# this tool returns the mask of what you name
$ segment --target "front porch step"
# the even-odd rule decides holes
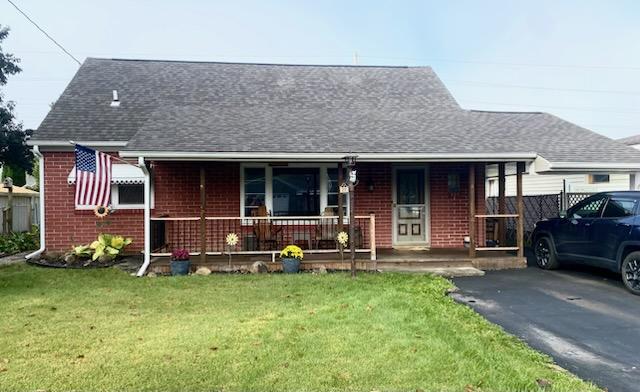
[[[395,272],[418,273],[427,273],[450,278],[454,277],[483,276],[486,272],[469,266],[447,267],[439,267],[427,265],[417,266],[405,266],[399,265],[397,266],[378,266],[378,270],[385,272]]]

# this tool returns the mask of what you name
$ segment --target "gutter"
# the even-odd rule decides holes
[[[601,173],[605,174],[616,173],[634,173],[640,171],[640,162],[552,162],[539,156],[534,162],[535,173],[543,175],[546,174],[568,174]]]
[[[142,170],[145,177],[144,186],[144,256],[143,263],[136,275],[138,277],[142,277],[145,273],[150,263],[150,239],[150,188],[150,175],[148,167],[146,165],[143,157],[138,157],[138,165]]]
[[[44,157],[40,151],[38,146],[34,145],[32,150],[34,154],[38,157],[39,161],[39,221],[40,225],[39,229],[40,243],[40,248],[37,250],[25,256],[25,259],[30,259],[38,256],[44,252],[45,248],[45,179],[44,181],[45,174]]]
[[[182,152],[170,151],[120,151],[120,157],[141,157],[153,159],[172,160],[206,160],[229,161],[247,161],[245,160],[272,162],[277,161],[297,161],[330,162],[342,161],[349,152],[341,153],[284,153],[262,152],[192,152],[186,151]],[[411,162],[421,162],[476,161],[480,162],[493,161],[497,162],[502,161],[508,162],[533,160],[537,157],[537,153],[529,152],[497,153],[364,153],[352,152],[357,154],[359,162],[400,162],[404,161]]]

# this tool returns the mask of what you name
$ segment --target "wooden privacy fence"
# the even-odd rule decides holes
[[[349,219],[345,217],[341,226],[337,216],[299,216],[295,217],[205,217],[205,224],[203,225],[200,217],[165,217],[151,218],[152,244],[152,256],[170,256],[172,249],[186,249],[193,255],[201,255],[203,251],[208,255],[238,254],[245,255],[260,254],[271,255],[272,261],[286,245],[293,244],[302,248],[305,253],[338,253],[339,248],[336,238],[339,231],[349,232]],[[375,215],[354,216],[355,238],[349,240],[354,240],[357,253],[370,253],[371,260],[376,260],[375,231]],[[231,233],[237,234],[238,242],[235,246],[229,246],[226,242],[226,236]],[[349,243],[344,251],[348,253]],[[204,226],[204,236],[201,231]]]
[[[32,225],[38,225],[39,211],[38,197],[25,197],[13,196],[13,205],[11,213],[7,208],[7,197],[0,197],[0,229],[2,233],[8,233],[8,214],[12,213],[12,232],[21,232],[30,231]]]
[[[541,220],[559,216],[560,211],[567,209],[584,199],[592,195],[592,193],[567,193],[561,192],[556,194],[550,194],[527,196],[523,196],[524,208],[524,217],[523,222],[525,235],[525,239],[528,239],[530,234],[533,230],[535,223]],[[505,223],[506,238],[508,246],[516,243],[516,222],[509,218]],[[498,197],[488,197],[486,201],[487,214],[498,214]],[[517,201],[515,196],[505,197],[506,207],[507,214],[517,214]],[[490,233],[492,227],[487,227],[487,233]],[[488,222],[489,225],[494,224]]]

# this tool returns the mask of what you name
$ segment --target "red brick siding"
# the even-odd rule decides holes
[[[103,220],[96,218],[92,211],[82,210],[75,210],[74,201],[75,185],[67,183],[67,177],[74,165],[74,154],[70,152],[57,152],[55,153],[44,153],[45,177],[45,242],[47,250],[68,250],[74,244],[88,243],[96,239],[97,235],[104,232],[119,234],[132,238],[133,242],[129,249],[138,250],[143,248],[143,210],[120,210]]]
[[[368,163],[358,165],[358,177],[360,181],[356,189],[354,202],[356,215],[367,215],[374,212],[376,218],[376,244],[378,248],[392,248],[392,242],[392,165],[389,163]],[[373,184],[374,190],[370,192],[367,185],[370,183]]]
[[[468,216],[469,212],[468,205],[469,201],[468,182],[468,164],[446,164],[442,163],[430,165],[430,182],[431,238],[431,247],[436,248],[449,248],[462,247],[464,238],[469,235]],[[483,214],[486,210],[484,191],[484,165],[477,164],[476,175],[476,214]],[[460,178],[460,193],[448,193],[448,177],[450,173],[458,174]],[[482,221],[477,223],[478,244],[482,244],[484,240],[484,229],[480,228]]]
[[[96,218],[91,211],[76,211],[74,207],[74,186],[67,184],[67,176],[73,165],[73,153],[45,153],[45,194],[46,244],[48,250],[65,250],[74,244],[91,242],[100,232],[110,232],[132,237],[134,241],[130,249],[137,250],[143,248],[143,210],[120,210],[102,221]],[[468,233],[468,166],[464,164],[438,164],[430,165],[429,184],[430,188],[431,234],[431,246],[435,248],[460,247]],[[175,217],[186,216],[199,216],[199,162],[153,162],[152,169],[154,183],[155,205],[152,216],[166,215]],[[360,185],[356,188],[355,211],[357,215],[376,214],[376,240],[378,248],[390,248],[392,244],[392,163],[368,163],[357,166]],[[240,216],[240,165],[235,163],[204,162],[206,170],[207,216]],[[485,212],[484,191],[484,173],[482,165],[478,165],[476,179],[477,199],[477,213]],[[447,175],[452,172],[460,173],[461,187],[459,194],[449,194],[447,187]],[[483,242],[484,230],[480,227],[478,244]],[[368,191],[368,183],[374,184],[374,191]]]
[[[153,216],[165,215],[176,217],[200,216],[200,194],[199,190],[200,176],[200,163],[194,162],[163,162],[153,162],[152,168],[154,181],[155,203]],[[240,216],[240,165],[236,163],[203,162],[205,168],[206,212],[206,216]]]

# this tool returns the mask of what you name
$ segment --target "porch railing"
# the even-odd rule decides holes
[[[294,244],[301,247],[306,254],[338,253],[337,233],[341,230],[349,233],[349,218],[344,218],[341,229],[338,217],[332,216],[294,216],[292,217],[205,217],[205,234],[203,243],[201,235],[202,223],[200,217],[163,217],[151,218],[152,228],[152,256],[169,256],[173,249],[181,248],[186,249],[193,255],[200,255],[204,251],[207,255],[240,254],[248,255],[257,254],[271,255],[272,261],[285,245]],[[353,222],[355,234],[353,239],[358,253],[370,253],[370,260],[376,260],[375,231],[375,215],[356,215]],[[228,246],[225,239],[229,233],[235,233],[239,240],[236,246]],[[344,249],[348,254],[350,244]]]

